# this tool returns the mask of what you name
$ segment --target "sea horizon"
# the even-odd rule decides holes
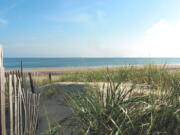
[[[36,68],[71,68],[90,67],[94,67],[113,66],[119,66],[138,65],[157,64],[178,65],[180,65],[180,58],[175,58],[177,57],[171,58],[160,57],[155,58],[139,57],[56,57],[58,58],[46,57],[48,58],[43,57],[39,58],[40,57],[21,57],[15,58],[11,57],[5,57],[4,60],[4,65],[6,69],[17,69],[21,67],[21,60],[23,64],[23,68],[29,68],[27,69]]]

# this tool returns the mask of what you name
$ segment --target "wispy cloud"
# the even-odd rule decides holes
[[[3,25],[8,24],[8,21],[4,19],[0,18],[0,25]]]
[[[106,13],[102,10],[97,10],[95,15],[96,19],[96,21],[100,22],[101,23],[106,23],[107,21]]]
[[[15,3],[2,9],[0,9],[0,16],[6,16],[6,14],[17,6],[17,3]],[[8,24],[8,21],[5,19],[0,17],[0,25],[4,25]]]
[[[91,21],[91,15],[86,13],[80,13],[82,14],[77,14],[76,16],[72,18],[72,21],[77,22],[87,22]]]
[[[60,12],[56,12],[48,14],[45,15],[45,18],[50,21],[59,22],[82,23],[89,23],[100,22],[104,22],[106,17],[105,11],[101,10],[101,6],[98,5],[100,4],[96,4],[103,1],[100,0],[97,0],[97,3],[96,2],[92,4],[92,3],[88,5],[78,5],[77,7],[73,8],[71,7],[71,3],[69,7],[68,4],[68,2],[64,2],[66,3],[66,8],[63,7],[61,8],[66,9]]]
[[[90,14],[86,13],[65,13],[61,15],[47,16],[45,18],[50,21],[55,22],[64,23],[62,22],[75,23],[86,23],[91,21],[92,20],[92,16]]]
[[[80,12],[74,13],[75,12],[69,13],[65,13],[60,15],[50,16],[46,16],[46,20],[47,19],[51,21],[58,22],[63,22],[78,23],[88,23],[101,22],[105,22],[106,18],[105,12],[101,11],[102,10],[98,10],[93,13],[84,12]]]
[[[14,3],[14,4],[8,6],[2,9],[0,9],[0,14],[5,14],[12,10],[13,9],[18,5],[18,3]]]

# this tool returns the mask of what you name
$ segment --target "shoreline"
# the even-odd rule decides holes
[[[26,68],[22,70],[25,72],[41,72],[46,73],[50,72],[59,73],[64,73],[79,72],[95,71],[106,70],[108,68],[112,70],[116,70],[116,69],[124,67],[129,67],[142,68],[147,65],[132,65],[128,66],[124,65],[125,66],[112,66],[106,67],[108,66],[104,67],[106,66],[92,67],[80,67],[64,68]],[[180,65],[165,65],[166,68],[170,70],[180,70]],[[6,72],[15,71],[19,70],[21,69],[5,69]],[[164,63],[163,65],[159,64],[160,65],[154,65],[160,68],[164,66]]]

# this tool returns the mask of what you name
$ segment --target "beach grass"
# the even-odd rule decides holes
[[[70,73],[62,75],[56,80],[54,82],[64,81],[69,82],[85,82],[88,84],[88,82],[103,83],[103,87],[89,85],[86,86],[83,91],[79,91],[68,93],[66,95],[66,104],[72,111],[74,115],[71,117],[66,119],[63,123],[67,121],[70,122],[77,123],[74,127],[78,131],[77,135],[179,135],[180,133],[180,73],[175,71],[171,71],[166,68],[166,65],[159,66],[155,65],[146,65],[146,66],[139,68],[131,66],[127,67],[122,67],[115,70],[111,70],[108,68],[105,70],[89,72]],[[147,87],[142,91],[136,86],[140,84]],[[49,95],[53,94],[48,92],[48,96]]]
[[[173,75],[176,76],[178,78],[180,78],[180,72],[170,72],[169,69],[166,68],[166,65],[159,66],[155,65],[146,65],[146,66],[139,68],[138,68],[134,66],[128,66],[116,68],[117,69],[113,70],[112,69],[107,67],[106,69],[97,71],[81,72],[66,73],[66,74],[59,75],[59,77],[55,79],[50,82],[48,78],[46,79],[41,80],[37,83],[41,86],[52,83],[59,82],[106,82],[108,81],[106,76],[107,70],[111,75],[113,80],[117,82],[121,81],[122,82],[130,82],[138,84],[142,84],[143,83],[152,85],[154,87],[159,87],[160,85],[167,86],[170,81],[171,77],[168,77]],[[166,84],[161,84],[164,83]]]
[[[67,103],[74,113],[75,115],[71,120],[78,123],[76,128],[80,129],[78,134],[87,135],[178,135],[180,132],[180,83],[179,73],[175,72],[169,72],[165,66],[158,68],[154,65],[148,65],[141,69],[137,69],[133,67],[124,68],[120,70],[116,71],[106,71],[106,73],[102,73],[105,77],[99,76],[96,78],[91,77],[97,81],[104,81],[107,85],[103,89],[97,88],[99,87],[94,88],[90,86],[84,91],[80,92],[70,93],[66,96],[68,97]],[[143,84],[147,84],[151,88],[148,92],[140,93],[136,93],[136,84]],[[126,89],[120,86],[126,82],[131,82],[130,88]],[[76,75],[76,79],[81,79],[82,79],[82,76],[79,78]],[[72,78],[74,79],[74,73]]]

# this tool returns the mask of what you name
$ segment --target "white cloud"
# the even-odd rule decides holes
[[[108,41],[107,39],[104,39],[104,45],[106,49],[105,50],[101,52],[106,52],[105,56],[110,56],[129,57],[180,57],[180,22],[173,23],[169,23],[169,22],[165,20],[161,20],[153,24],[149,29],[145,30],[143,35],[136,39],[121,39],[121,36],[113,37]]]
[[[146,31],[142,41],[141,42],[139,48],[152,57],[180,57],[180,37],[179,39],[180,31],[180,22],[172,23],[170,23],[164,20],[161,20],[153,25]]]
[[[100,52],[94,55],[96,55],[104,57],[180,57],[180,22],[172,23],[170,23],[164,20],[161,20],[156,23],[146,30],[145,29],[144,35],[141,36],[137,39],[123,39],[121,36],[117,35],[116,36],[112,35],[108,37],[103,37],[103,38],[99,40],[99,45],[95,45],[99,47],[95,47],[93,48],[91,47],[87,49],[89,50],[83,51],[86,54],[90,54],[88,55],[93,56],[93,49],[95,53],[96,51]]]
[[[164,31],[164,28],[165,30],[168,26],[169,28],[169,26],[168,22],[164,20],[161,20],[159,21],[153,25],[148,29],[147,30],[145,33],[148,34],[156,32],[160,32]]]

